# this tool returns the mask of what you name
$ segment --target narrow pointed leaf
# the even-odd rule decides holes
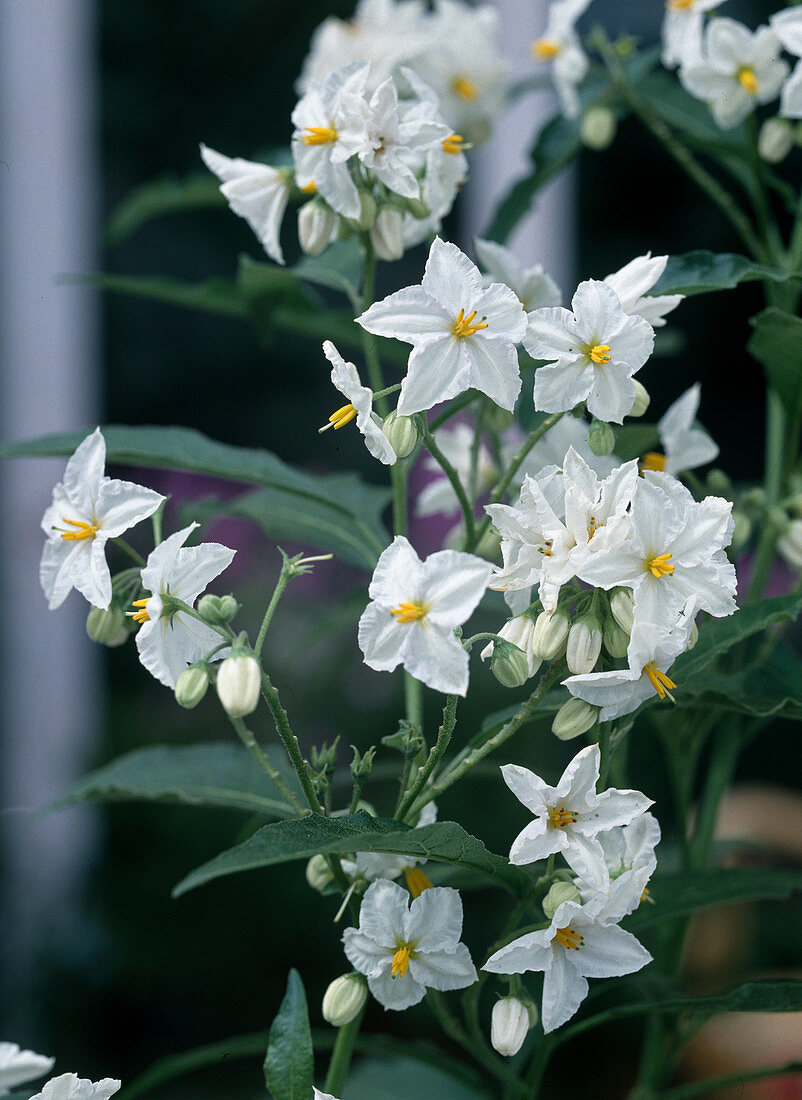
[[[289,973],[287,990],[277,1015],[270,1029],[267,1051],[264,1064],[265,1081],[275,1100],[310,1100],[313,1089],[313,1051],[306,997],[302,981],[297,970],[293,969]]]
[[[698,250],[687,253],[669,256],[664,272],[649,295],[682,294],[688,296],[734,288],[742,282],[761,280],[784,281],[789,278],[789,272],[765,266],[745,257],[730,253],[715,253],[704,250]]]
[[[679,874],[656,874],[649,884],[649,902],[643,902],[633,914],[626,919],[626,927],[632,931],[701,909],[723,904],[768,899],[783,899],[802,889],[802,870],[722,869],[702,872],[683,872]]]

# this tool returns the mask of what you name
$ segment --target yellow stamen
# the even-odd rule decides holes
[[[423,872],[417,867],[411,867],[406,869],[405,878],[407,887],[412,895],[413,899],[418,897],[427,889],[432,888],[433,884]]]
[[[419,601],[402,602],[397,608],[389,610],[399,623],[406,624],[413,623],[425,617],[429,609],[429,605]]]
[[[553,540],[549,540],[543,545],[545,546],[539,548],[539,552],[545,557],[549,557],[553,556],[552,546],[553,544]]]
[[[560,53],[562,48],[559,42],[545,38],[539,38],[532,43],[530,49],[533,56],[537,61],[547,61],[552,59]]]
[[[648,887],[644,887],[639,902],[643,902],[649,897],[650,893]]]
[[[466,148],[466,144],[462,135],[454,133],[442,141],[442,147],[445,153],[453,155],[459,154]]]
[[[62,539],[66,541],[81,541],[94,538],[100,528],[99,525],[92,524],[86,521],[75,520],[63,517],[62,522],[78,529],[74,531],[64,531],[61,535]]]
[[[556,931],[555,940],[565,949],[578,950],[584,943],[583,937],[568,926]]]
[[[488,328],[488,323],[482,321],[474,323],[477,311],[475,310],[466,316],[464,310],[461,309],[455,321],[453,322],[451,330],[456,339],[460,339],[473,336],[477,331]]]
[[[558,828],[563,829],[576,822],[577,818],[576,812],[560,807],[550,808],[548,812],[548,824],[550,828]]]
[[[667,561],[672,557],[672,553],[665,553],[646,560],[645,564],[646,570],[650,571],[656,579],[673,574],[675,567]]]
[[[744,89],[751,97],[758,93],[760,86],[754,70],[747,66],[742,66],[738,71],[737,78],[739,82]]]
[[[643,671],[648,677],[651,684],[659,698],[662,700],[668,695],[672,702],[676,702],[669,689],[675,689],[676,685],[667,675],[656,667],[653,663],[649,663],[644,667]]]
[[[640,467],[642,471],[650,470],[655,471],[664,471],[666,462],[666,456],[658,452],[648,452],[643,457],[640,463]]]
[[[456,95],[461,98],[468,101],[473,101],[477,99],[479,92],[477,84],[469,78],[462,76],[458,76],[453,79],[451,86]]]
[[[599,527],[603,526],[603,524],[598,523],[595,517],[591,516],[588,523],[588,541],[592,540],[596,532]]]
[[[308,184],[300,188],[301,192],[305,194],[317,194],[317,189],[315,181],[311,180]],[[311,142],[307,142],[307,144],[311,144]]]
[[[605,344],[598,344],[590,348],[589,353],[589,357],[594,364],[601,365],[610,363],[611,359],[611,350],[609,346]]]
[[[667,7],[674,10],[687,10],[693,7],[697,0],[667,0]]]
[[[303,143],[307,145],[323,145],[337,141],[338,133],[335,127],[311,126],[306,128],[306,132],[302,136]]]
[[[329,416],[329,423],[337,430],[349,423],[357,415],[357,411],[352,403],[348,403],[337,410]]]
[[[405,975],[408,969],[410,957],[410,948],[408,944],[402,944],[395,952],[392,959],[392,971],[391,975],[393,979]]]
[[[150,621],[150,617],[145,609],[148,602],[149,602],[149,598],[146,598],[131,602],[133,606],[141,609],[136,612],[130,612],[128,613],[135,622],[142,623]]]

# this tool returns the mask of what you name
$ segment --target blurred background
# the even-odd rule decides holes
[[[315,341],[284,335],[273,341],[232,320],[54,282],[62,274],[103,271],[129,275],[166,274],[193,280],[233,274],[239,253],[265,259],[246,224],[222,207],[152,220],[115,248],[103,240],[105,219],[131,189],[156,178],[201,173],[199,141],[232,156],[250,157],[288,141],[296,80],[313,30],[327,14],[351,15],[350,0],[103,0],[5,0],[0,10],[0,334],[2,362],[0,421],[4,441],[107,423],[182,424],[229,443],[267,447],[289,462],[319,470],[355,468],[373,482],[385,476],[354,434],[317,436],[332,407],[328,368]],[[57,1071],[131,1079],[163,1055],[268,1026],[278,1006],[290,964],[302,970],[316,1027],[322,991],[342,968],[331,902],[308,891],[301,864],[227,878],[172,902],[170,890],[189,870],[237,840],[253,823],[234,813],[142,804],[71,808],[41,817],[33,812],[60,796],[89,768],[139,746],[229,738],[214,698],[188,714],[140,668],[133,645],[103,652],[84,635],[85,604],[75,593],[57,613],[48,613],[38,585],[39,521],[64,462],[13,461],[0,469],[4,516],[0,568],[5,624],[1,639],[3,701],[0,753],[0,1038],[58,1056]],[[603,277],[643,252],[740,251],[729,229],[635,122],[625,122],[611,151],[582,154],[578,166],[551,185],[513,243],[522,260],[542,263],[570,297],[579,278]],[[268,666],[306,746],[341,736],[341,763],[395,729],[399,697],[394,679],[367,671],[355,644],[367,577],[334,562],[289,590],[268,640]],[[720,464],[740,481],[756,478],[761,468],[763,383],[758,366],[746,356],[747,318],[762,305],[758,285],[688,300],[671,319],[673,342],[643,371],[656,417],[698,377],[704,385],[700,418],[722,448]],[[500,121],[492,144],[473,155],[471,178],[447,229],[466,248],[487,226],[494,202],[525,169],[530,136],[557,108],[550,91],[526,96]],[[256,619],[280,564],[276,549],[255,528],[229,520],[207,533],[241,551],[215,591],[234,591]],[[496,851],[505,851],[521,824],[516,807],[481,798],[469,782],[440,806],[440,818],[456,818]],[[153,1095],[192,1098],[259,1094],[260,1059],[249,1059],[174,1084]],[[788,731],[779,725],[744,755],[741,770],[751,781],[799,786],[799,754],[789,760]],[[547,0],[499,0],[506,54],[519,76],[529,73],[527,46],[544,25]],[[657,41],[663,4],[596,0],[582,27],[598,23]],[[672,825],[662,769],[648,724],[640,723],[632,742],[633,783],[654,797],[665,833]],[[786,932],[785,959],[772,954],[771,935],[738,940],[711,982],[800,957],[800,933]],[[509,747],[516,760],[554,778],[574,749],[554,741],[546,726],[530,728]],[[482,715],[510,702],[489,676],[475,676],[463,728],[469,737]],[[479,954],[498,923],[491,894],[474,893],[466,942]],[[204,496],[217,487],[190,477],[132,475],[177,499]],[[424,251],[380,271],[380,293],[419,279]],[[755,27],[776,5],[732,1],[726,11]],[[426,1027],[425,1008],[390,1020],[394,1028],[418,1035]],[[774,906],[753,919],[788,924],[789,912]],[[374,1004],[365,1027],[379,1032],[388,1025]],[[620,1084],[600,1080],[597,1095],[620,1096]],[[376,785],[374,799],[380,812],[393,792]],[[167,524],[180,522],[171,503]]]

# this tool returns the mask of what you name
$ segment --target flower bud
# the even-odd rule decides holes
[[[733,531],[731,539],[730,546],[733,550],[737,550],[744,546],[748,541],[750,537],[752,528],[752,524],[749,518],[743,512],[737,511],[733,511]]]
[[[335,1027],[342,1027],[353,1021],[363,1008],[367,999],[367,986],[361,974],[347,974],[336,978],[328,987],[324,995],[322,1005],[322,1015],[329,1024]]]
[[[578,698],[572,698],[562,706],[555,716],[551,728],[556,737],[561,740],[570,740],[586,732],[596,724],[600,709]]]
[[[371,241],[377,258],[386,261],[392,261],[400,259],[404,252],[404,246],[402,238],[402,227],[403,219],[401,214],[398,210],[385,206],[377,214],[375,222],[370,231]]]
[[[551,921],[560,905],[566,902],[581,902],[580,892],[573,882],[558,881],[553,883],[541,904],[546,918]]]
[[[611,454],[615,446],[615,434],[613,428],[608,424],[594,418],[591,423],[588,433],[588,440],[590,448],[596,456],[605,456]]]
[[[338,229],[338,218],[336,213],[326,204],[320,200],[316,199],[302,205],[298,212],[298,236],[301,249],[307,254],[314,256],[319,255],[336,236]]]
[[[787,156],[794,144],[794,127],[788,120],[778,117],[766,119],[761,126],[758,137],[758,150],[760,157],[768,163],[773,164],[780,163]]]
[[[491,669],[495,677],[502,686],[509,688],[516,688],[522,686],[528,678],[528,663],[526,655],[519,647],[505,640],[493,642],[493,655],[491,663]]]
[[[86,626],[87,634],[92,640],[110,648],[114,648],[121,645],[127,640],[129,632],[126,626],[126,616],[120,608],[113,604],[107,609],[92,607],[87,617]]]
[[[544,611],[538,616],[534,629],[532,641],[532,650],[535,656],[543,660],[552,660],[562,653],[567,637],[570,625],[568,618],[558,610],[552,613]]]
[[[603,638],[604,645],[608,653],[615,659],[621,659],[626,657],[630,639],[629,634],[621,628],[614,618],[609,618],[604,625]]]
[[[400,417],[394,409],[385,419],[382,425],[382,430],[399,459],[407,457],[414,449],[418,442],[419,434],[414,421],[411,417],[401,415]]]
[[[431,213],[431,209],[422,199],[413,197],[405,199],[405,206],[409,213],[416,219],[421,220],[429,217]]]
[[[650,396],[647,390],[639,380],[632,378],[635,389],[635,399],[628,415],[633,418],[642,417],[650,405]]]
[[[692,650],[696,645],[698,641],[699,635],[697,624],[694,622],[689,633],[688,641],[686,647],[686,651]]]
[[[217,693],[224,708],[231,717],[243,717],[253,713],[259,700],[261,688],[261,669],[258,661],[251,655],[243,654],[228,657],[222,662],[217,672],[216,685]]]
[[[527,678],[533,676],[538,670],[543,661],[533,651],[534,623],[528,614],[522,614],[507,621],[498,632],[499,636],[523,651],[527,659]],[[483,660],[493,655],[494,649],[494,643],[492,642],[482,651],[481,656]]]
[[[602,151],[610,146],[615,138],[617,127],[617,119],[615,113],[609,108],[601,106],[593,106],[586,111],[581,121],[580,128],[580,137],[583,144],[588,148],[595,151]]]
[[[802,571],[802,520],[796,519],[790,522],[786,530],[777,541],[776,546],[777,551],[794,570]]]
[[[602,642],[602,632],[597,621],[592,618],[588,617],[576,620],[569,630],[566,648],[566,658],[569,670],[574,674],[583,675],[592,672],[600,653]]]
[[[634,618],[634,601],[631,588],[616,588],[610,596],[610,610],[616,622],[626,634],[631,634]]]
[[[509,996],[498,1000],[493,1007],[491,1018],[491,1043],[494,1049],[504,1057],[512,1057],[519,1051],[532,1024],[529,1007],[517,997]]]
[[[211,594],[206,594],[199,601],[197,605],[197,611],[203,617],[205,621],[213,625],[227,625],[237,613],[240,605],[232,595],[218,596]]]
[[[334,877],[328,862],[322,854],[317,854],[310,858],[307,864],[305,873],[306,879],[309,885],[318,892],[322,892],[333,881]]]
[[[200,703],[206,694],[209,682],[208,669],[203,665],[193,665],[183,671],[177,679],[175,690],[175,697],[178,704],[186,709],[192,709]]]
[[[732,499],[733,493],[733,486],[730,478],[724,471],[718,468],[713,468],[708,473],[706,479],[706,484],[711,493],[728,498]]]

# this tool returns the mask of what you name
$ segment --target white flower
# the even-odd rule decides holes
[[[6,1096],[14,1086],[30,1081],[49,1072],[55,1063],[55,1059],[40,1055],[30,1050],[21,1050],[17,1044],[6,1042],[0,1042],[0,1096]]]
[[[784,117],[792,119],[802,119],[802,61],[798,62],[783,88],[781,102],[780,112]]]
[[[725,16],[712,21],[706,29],[703,58],[680,68],[680,79],[686,90],[709,105],[717,124],[723,129],[731,129],[740,123],[760,104],[765,104],[778,96],[789,71],[789,65],[780,58],[781,44],[774,30],[762,26],[754,34],[741,24]]]
[[[673,403],[658,422],[657,427],[664,453],[650,453],[644,456],[641,467],[645,470],[656,470],[675,475],[682,471],[691,470],[713,461],[719,453],[718,446],[703,428],[693,426],[697,415],[701,394],[700,384],[696,383]]]
[[[341,858],[341,864],[345,873],[351,877],[357,877],[372,882],[381,879],[394,879],[411,869],[428,861],[422,858],[409,855],[398,855],[380,852],[360,852],[355,854],[354,859]],[[433,824],[437,818],[437,810],[436,803],[430,802],[422,809],[415,828]]]
[[[458,892],[452,888],[432,887],[410,902],[408,893],[395,883],[384,879],[373,883],[365,893],[361,906],[359,927],[346,929],[343,939],[346,956],[356,970],[367,976],[370,992],[387,1009],[402,1010],[418,1003],[424,997],[426,988],[445,990],[464,988],[476,981],[477,975],[466,946],[460,942],[462,927],[462,903]]]
[[[313,1096],[312,1100],[336,1100],[338,1099],[331,1094],[327,1094],[322,1092],[313,1086]]]
[[[666,0],[666,10],[662,27],[662,63],[669,68],[700,60],[702,53],[702,39],[704,20],[704,13],[718,7],[725,0]]]
[[[398,535],[380,557],[369,587],[371,601],[359,619],[358,640],[367,666],[379,671],[392,671],[401,663],[412,676],[439,692],[466,695],[468,683],[468,655],[453,631],[468,619],[482,598],[492,569],[489,564],[472,555],[449,550],[437,552],[421,562],[406,538]]]
[[[191,606],[211,581],[231,563],[236,551],[217,543],[205,543],[195,547],[184,547],[187,538],[200,525],[193,523],[165,540],[151,552],[141,576],[143,589],[152,593],[150,597],[135,603],[140,609],[133,617],[142,624],[136,635],[136,644],[142,664],[158,681],[174,689],[178,678],[187,666],[205,656],[220,643],[220,633],[182,611],[169,608],[169,597],[177,599]]]
[[[616,272],[606,277],[603,282],[616,292],[624,312],[629,315],[640,316],[655,328],[665,326],[664,316],[678,306],[685,296],[680,294],[651,296],[648,293],[661,277],[668,261],[668,255],[652,257],[650,252],[634,259]]]
[[[472,465],[471,451],[475,433],[472,427],[461,422],[438,430],[433,437],[442,453],[455,469],[463,485],[468,487]],[[431,455],[424,459],[424,469],[437,474],[436,478],[424,487],[417,499],[415,511],[418,516],[425,516],[441,513],[449,515],[460,510],[460,505],[451,483]],[[477,455],[476,478],[473,495],[478,496],[488,491],[495,482],[499,472],[490,450],[484,443],[480,442]]]
[[[398,458],[382,429],[382,423],[378,416],[372,412],[373,393],[371,389],[361,385],[356,367],[351,363],[344,360],[330,340],[323,343],[323,350],[327,358],[332,365],[331,380],[335,387],[348,399],[348,403],[329,417],[330,425],[337,429],[342,427],[355,417],[358,428],[364,438],[366,446],[371,454],[384,464],[393,465]]]
[[[461,134],[451,134],[444,141],[428,149],[422,167],[418,169],[418,176],[422,175],[420,198],[429,212],[428,216],[419,218],[405,212],[402,227],[403,244],[408,248],[427,240],[440,232],[443,218],[450,212],[459,189],[465,181],[468,173],[467,159],[464,153],[464,140]]]
[[[413,345],[397,411],[404,415],[425,410],[470,388],[478,389],[502,407],[512,411],[521,386],[515,344],[523,337],[527,319],[518,299],[510,289],[498,283],[484,289],[478,268],[454,245],[437,238],[432,244],[421,285],[402,289],[370,307],[357,321],[367,330],[378,335],[396,338]]]
[[[202,144],[200,148],[205,165],[223,182],[220,190],[234,212],[245,219],[259,240],[268,256],[280,264],[284,263],[280,240],[280,229],[292,188],[292,171],[288,168],[275,168],[262,163],[248,161],[242,158],[229,158]]]
[[[617,826],[627,824],[653,803],[638,791],[609,789],[598,795],[595,790],[599,778],[600,748],[596,743],[580,751],[568,765],[556,786],[550,788],[538,775],[519,765],[504,765],[501,769],[504,780],[512,792],[535,816],[535,820],[525,827],[512,843],[509,859],[514,865],[526,865],[560,852],[572,869],[605,893],[609,886],[609,875],[597,834]]]
[[[44,514],[41,525],[48,538],[40,562],[40,581],[51,609],[59,608],[72,588],[76,588],[94,607],[109,608],[112,596],[111,575],[105,557],[106,542],[118,536],[154,513],[164,499],[162,495],[138,485],[104,476],[106,449],[105,441],[99,428],[83,440],[67,463],[63,480],[53,489],[53,501]]]
[[[780,40],[784,48],[798,57],[802,57],[802,10],[798,7],[791,7],[776,13],[770,17],[770,26]],[[795,67],[782,88],[780,112],[784,117],[797,119],[802,118],[802,60]]]
[[[553,0],[549,7],[548,20],[543,35],[532,44],[531,51],[536,61],[543,63],[552,62],[552,77],[560,102],[563,113],[570,118],[575,118],[580,110],[576,88],[583,80],[588,70],[589,62],[575,29],[576,22],[589,6],[591,0]]]
[[[524,934],[494,953],[482,969],[493,973],[514,974],[536,971],[544,971],[542,1018],[544,1032],[548,1033],[559,1027],[574,1015],[588,992],[587,977],[608,977],[633,973],[651,961],[651,956],[633,935],[612,924],[604,923],[605,912],[569,901],[559,905],[548,929]]]
[[[578,878],[574,883],[580,891],[583,905],[595,904],[599,910],[603,910],[607,922],[618,923],[622,918],[635,910],[642,901],[646,887],[657,865],[655,850],[661,836],[659,824],[651,813],[645,812],[629,824],[598,834],[609,874],[610,882],[609,893],[601,893],[590,883]]]
[[[76,1073],[68,1073],[50,1080],[32,1100],[107,1100],[121,1088],[121,1081],[107,1078],[95,1083],[87,1079],[79,1079]]]
[[[475,251],[482,270],[488,273],[485,282],[488,286],[493,280],[505,284],[517,295],[524,309],[528,313],[536,308],[558,306],[562,304],[562,295],[560,289],[540,264],[525,268],[510,250],[495,242],[476,238],[474,242]]]
[[[529,315],[524,345],[532,358],[547,360],[550,364],[536,369],[534,396],[536,409],[548,412],[568,411],[584,400],[591,414],[606,422],[622,423],[636,399],[632,375],[645,363],[652,351],[654,336],[652,327],[640,317],[628,316],[622,308],[616,293],[602,282],[590,280],[580,284],[572,301],[573,313],[563,308],[547,308],[536,310]]]

